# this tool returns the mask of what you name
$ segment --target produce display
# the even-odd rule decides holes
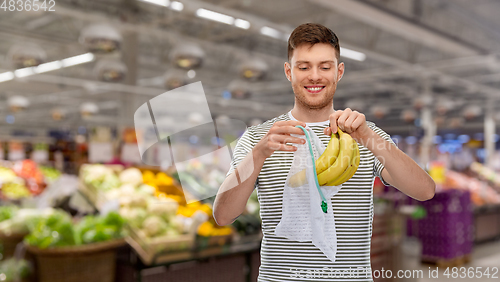
[[[493,185],[497,187],[500,187],[500,174],[499,174],[494,170],[485,166],[482,164],[477,162],[473,162],[470,166],[470,170],[474,173],[481,179],[487,180],[488,181]]]
[[[42,192],[46,185],[44,177],[42,173],[35,162],[31,160],[24,160],[15,163],[12,168],[15,173],[20,177],[24,179],[28,188],[33,195],[37,195]]]
[[[46,167],[38,167],[36,163],[31,160],[24,160],[7,165],[10,167],[4,166],[0,166],[0,198],[4,200],[17,200],[38,195],[43,192],[47,185],[51,183],[60,177],[61,173],[57,169]]]
[[[51,183],[56,180],[60,177],[62,173],[58,170],[54,168],[45,166],[40,166],[39,168],[44,177],[47,182]]]
[[[337,133],[332,134],[330,141],[322,154],[315,162],[317,176],[319,185],[324,186],[337,186],[349,180],[356,173],[360,160],[360,154],[358,145],[350,135],[345,133],[338,129]],[[289,183],[291,187],[297,187],[301,186],[307,182],[306,177],[306,171],[303,170],[290,177]]]
[[[36,225],[38,221],[53,214],[56,211],[50,208],[41,210],[37,209],[20,209],[14,206],[2,206],[0,209],[0,217],[2,217],[0,220],[0,234],[5,234],[3,235],[9,236],[13,234],[27,234],[31,231],[29,230]]]
[[[481,206],[487,204],[500,204],[500,194],[491,187],[486,184],[485,182],[473,177],[468,176],[464,174],[450,170],[446,171],[446,179],[443,185],[444,189],[455,189],[466,190],[470,191],[471,200],[475,206]]]
[[[141,238],[150,239],[166,236],[173,237],[185,234],[194,234],[198,225],[207,220],[211,214],[211,207],[207,205],[194,206],[196,204],[184,205],[184,199],[179,195],[167,193],[174,183],[173,179],[162,172],[155,173],[146,170],[143,174],[138,168],[128,168],[118,173],[109,167],[98,165],[88,165],[83,168],[81,177],[86,184],[92,186],[103,194],[107,201],[117,201],[120,207],[119,212],[131,227],[135,228],[137,233]]]
[[[190,250],[194,247],[202,249],[208,247],[230,243],[236,229],[240,235],[252,235],[260,232],[259,206],[256,193],[252,194],[248,202],[247,211],[231,226],[218,226],[214,220],[211,199],[187,203],[183,193],[188,193],[179,186],[176,179],[164,172],[147,169],[129,168],[125,169],[115,165],[91,165],[87,164],[81,167],[80,173],[81,189],[95,205],[100,210],[114,206],[125,221],[128,228],[130,243],[146,264],[152,263],[156,257],[165,253]],[[224,176],[222,172],[214,174],[207,171],[209,179],[217,179],[220,175]],[[195,173],[190,175],[195,183],[200,176]],[[202,171],[201,166],[198,172]]]
[[[120,181],[118,177],[115,173],[112,168],[102,165],[87,165],[81,170],[80,177],[86,185],[92,188],[102,191],[108,191],[120,187]]]
[[[97,216],[89,215],[84,217],[75,224],[70,215],[62,211],[55,211],[50,215],[39,220],[32,228],[29,235],[25,237],[25,243],[42,249],[54,247],[73,246],[101,242],[124,237],[125,233],[123,229],[124,221],[122,217],[117,212],[111,212],[104,216]]]

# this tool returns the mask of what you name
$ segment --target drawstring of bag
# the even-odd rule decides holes
[[[314,155],[311,143],[311,140],[307,131],[303,126],[298,125],[295,127],[302,129],[305,135],[307,142],[309,146],[309,149],[312,161],[313,169],[314,173],[313,173],[315,181],[316,187],[322,199],[321,207],[324,213],[327,213],[327,209],[328,205],[327,206],[327,201],[320,187],[317,176],[316,171],[316,169]]]

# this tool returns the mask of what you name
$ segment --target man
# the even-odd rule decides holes
[[[214,216],[219,225],[231,224],[243,211],[253,188],[257,187],[262,223],[263,238],[261,252],[261,266],[259,272],[259,281],[372,281],[370,261],[370,242],[373,216],[372,185],[375,176],[379,176],[386,184],[390,184],[417,200],[428,200],[434,196],[435,183],[415,162],[396,147],[387,134],[372,123],[366,121],[363,114],[349,109],[333,110],[333,98],[337,85],[344,73],[344,63],[339,61],[340,53],[338,38],[331,30],[320,24],[302,24],[294,30],[288,41],[288,62],[284,64],[285,75],[291,83],[295,96],[295,105],[290,112],[248,129],[238,141],[228,176],[220,188],[214,204]],[[332,133],[337,131],[337,127],[351,135],[359,145],[361,157],[360,166],[355,174],[332,199],[332,207],[327,210],[333,210],[337,235],[337,251],[335,263],[331,261],[311,242],[296,242],[275,235],[274,231],[282,216],[282,203],[285,181],[291,165],[296,147],[292,144],[305,144],[303,139],[291,136],[291,134],[304,134],[296,125],[309,126],[326,146]]]

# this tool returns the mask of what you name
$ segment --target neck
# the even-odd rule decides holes
[[[309,122],[321,122],[329,120],[330,114],[334,113],[333,103],[323,108],[316,109],[312,109],[301,105],[296,101],[295,105],[291,112],[294,118],[300,121],[308,123]]]

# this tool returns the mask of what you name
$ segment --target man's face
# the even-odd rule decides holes
[[[344,63],[338,64],[336,57],[336,49],[329,44],[321,43],[313,45],[304,44],[297,47],[294,51],[289,63],[285,63],[285,73],[292,85],[295,96],[296,103],[299,103],[310,109],[321,109],[325,107],[331,106],[336,87],[344,72]]]

